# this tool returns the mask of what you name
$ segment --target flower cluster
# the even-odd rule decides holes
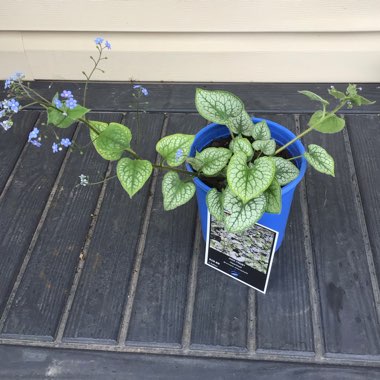
[[[63,140],[62,138],[59,144],[58,144],[54,142],[52,145],[52,149],[53,153],[57,153],[58,151],[62,151],[62,147],[66,147],[66,148],[72,145],[72,144],[71,140],[67,138],[63,138]]]
[[[83,186],[87,186],[89,183],[89,177],[83,174],[82,173],[79,177],[80,181],[80,185]]]
[[[6,120],[0,121],[0,126],[6,131],[12,127],[13,123],[11,119],[13,115],[14,114],[18,113],[20,109],[20,105],[18,101],[16,99],[12,98],[13,99],[4,99],[4,100],[0,102],[0,118],[8,117],[8,119]]]
[[[9,89],[14,82],[22,80],[24,78],[24,74],[20,72],[17,72],[9,77],[5,82],[4,87],[5,89]]]
[[[29,134],[28,141],[28,142],[37,147],[40,147],[41,145],[41,138],[39,135],[40,132],[38,128],[35,127]]]
[[[64,100],[59,99],[59,97],[54,97],[53,102],[54,106],[59,109],[63,109],[65,107],[71,110],[77,107],[77,101],[74,97],[71,91],[67,90],[64,90],[60,95]]]
[[[104,41],[104,47],[107,48],[109,50],[111,49],[111,45],[109,41],[105,41],[104,38],[100,37],[98,37],[94,40],[96,45],[100,47],[103,47],[102,45]]]
[[[133,89],[138,89],[138,90],[142,95],[147,96],[148,96],[149,93],[147,89],[144,87],[140,85],[135,85],[134,84]]]

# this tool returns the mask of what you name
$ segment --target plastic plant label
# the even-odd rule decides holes
[[[246,231],[238,234],[227,232],[222,223],[219,222],[208,213],[208,231],[205,258],[205,264],[234,279],[265,294],[269,279],[275,250],[279,233],[276,231],[257,223]]]

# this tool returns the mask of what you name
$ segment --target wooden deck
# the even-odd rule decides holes
[[[147,186],[131,200],[115,179],[98,186],[76,187],[80,173],[88,175],[93,182],[114,171],[114,165],[106,162],[90,147],[83,156],[76,152],[63,152],[53,155],[49,143],[39,149],[27,143],[28,132],[35,126],[41,127],[45,119],[40,109],[21,111],[12,129],[0,137],[0,379],[33,378],[156,379],[245,379],[254,376],[258,379],[380,379],[380,163],[380,85],[363,84],[363,95],[378,102],[375,106],[345,112],[347,127],[342,133],[332,135],[312,134],[305,142],[323,145],[336,158],[336,179],[310,170],[296,192],[284,243],[275,257],[267,295],[260,294],[203,265],[204,249],[195,201],[171,212],[163,212],[161,190],[161,173],[155,173]],[[140,116],[144,127],[137,131],[134,110],[127,106],[132,103],[130,83],[94,83],[89,86],[88,105],[93,111],[92,119],[125,123],[133,130],[135,150],[154,160],[156,156],[155,144],[160,137],[174,132],[195,133],[206,124],[196,113],[193,100],[196,84],[146,84],[150,92],[146,112]],[[207,88],[231,90],[242,98],[250,113],[276,121],[297,132],[304,127],[315,105],[297,92],[301,88],[324,94],[329,84],[208,84]],[[68,88],[80,99],[83,84],[40,81],[33,85],[45,94]],[[79,125],[62,132],[62,137],[74,137],[82,146],[89,142],[87,129]]]

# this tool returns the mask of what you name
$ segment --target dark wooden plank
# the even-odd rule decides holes
[[[160,173],[147,235],[141,269],[128,332],[127,343],[136,342],[143,342],[167,344],[180,344],[181,340],[186,302],[188,275],[191,258],[194,248],[194,242],[197,208],[195,199],[183,206],[169,212],[163,211],[163,202],[161,190],[161,180],[164,173]],[[204,125],[204,121],[197,115],[184,115],[178,114],[169,116],[167,134],[176,133],[194,133]]]
[[[226,348],[236,348],[245,349],[247,340],[248,296],[248,288],[242,284],[229,278],[204,264],[204,249],[205,245],[202,240],[202,245],[201,253],[199,257],[197,285],[193,316],[191,340],[191,346],[205,345],[210,346],[222,346]]]
[[[380,128],[379,130],[380,119],[379,115],[353,115],[346,118],[351,143],[351,147],[353,155],[363,207],[370,240],[374,256],[378,279],[380,279],[380,238],[379,234],[380,228],[380,178],[379,174],[380,166]]]
[[[125,301],[127,297],[128,286],[135,256],[135,252],[139,237],[139,233],[145,212],[150,182],[145,185],[142,190],[131,199],[123,189],[117,179],[108,182],[105,196],[95,229],[93,238],[89,247],[86,262],[72,307],[64,336],[65,340],[91,339],[95,340],[116,341]],[[136,151],[151,160],[155,159],[155,145],[160,137],[164,119],[163,115],[141,114],[141,120],[143,132],[137,127],[134,114],[127,118],[127,125],[131,127],[134,135],[133,146]]]
[[[160,355],[148,355],[102,352],[93,352],[77,350],[0,346],[0,378],[5,379],[40,379],[44,378],[71,379],[83,379],[90,378],[95,380],[114,379],[142,380],[140,379],[171,380],[181,378],[181,380],[197,380],[201,379],[216,380],[237,380],[244,379],[277,380],[372,380],[380,378],[380,369],[376,368],[352,366],[335,366],[262,361],[254,361],[170,356]]]
[[[100,157],[90,145],[83,156],[77,151],[71,152],[58,185],[58,191],[54,196],[44,223],[33,251],[25,273],[18,289],[3,330],[3,334],[47,337],[52,339],[60,319],[75,273],[81,251],[85,241],[92,218],[91,214],[95,209],[101,186],[77,187],[79,175],[84,173],[90,177],[90,181],[96,182],[104,178],[109,163]],[[90,141],[87,127],[81,124],[77,140],[78,146],[84,146]],[[95,114],[90,118],[108,122],[121,120],[121,114],[101,115]]]
[[[13,117],[14,125],[9,131],[0,131],[0,193],[1,193],[19,157],[21,152],[27,141],[30,130],[34,127],[39,115],[39,111],[22,111]]]
[[[310,90],[323,96],[327,96],[327,90],[331,84],[310,83],[193,83],[144,83],[150,92],[148,97],[143,99],[149,103],[143,106],[148,110],[159,111],[195,112],[194,98],[196,87],[204,87],[210,89],[221,89],[230,91],[241,97],[249,111],[265,112],[298,113],[312,112],[320,107],[315,102],[311,102],[307,97],[298,93],[299,90]],[[132,84],[128,82],[117,82],[111,83],[93,82],[89,84],[88,99],[88,106],[93,110],[116,111],[128,111],[134,108],[135,101],[132,95]],[[56,91],[60,91],[66,88],[72,90],[76,97],[80,100],[83,89],[83,83],[71,82],[65,82],[35,81],[32,86],[40,91],[47,97],[52,98]],[[378,102],[374,105],[362,107],[354,112],[362,113],[368,112],[373,113],[380,113],[380,93],[377,88],[378,84],[360,84],[363,89],[362,95]],[[347,84],[336,84],[336,89],[346,90]],[[345,113],[350,113],[350,110],[344,110]]]
[[[327,135],[316,132],[306,137],[306,143],[315,143],[324,147],[335,158],[336,166],[336,178],[321,174],[309,169],[307,173],[307,189],[312,239],[320,291],[322,320],[326,351],[333,353],[376,354],[380,353],[380,331],[377,319],[363,239],[358,219],[345,146],[342,134]],[[305,125],[307,121],[306,115],[302,120]]]
[[[1,195],[0,202],[0,255],[1,259],[0,272],[0,312],[2,312],[16,277],[41,216],[45,205],[64,157],[63,154],[52,155],[51,147],[46,144],[39,149],[32,145],[28,146],[21,162],[16,171],[12,181],[6,192]],[[65,136],[72,137],[73,127],[69,130],[65,130]],[[45,129],[40,121],[36,125],[41,131]]]
[[[266,295],[257,292],[257,349],[265,349],[299,351],[313,351],[313,336],[310,301],[304,244],[304,239],[302,215],[300,200],[300,191],[299,186],[295,192],[292,207],[284,240],[280,249],[275,255],[270,279]],[[295,121],[292,115],[263,115],[263,117],[277,122],[295,132]]]

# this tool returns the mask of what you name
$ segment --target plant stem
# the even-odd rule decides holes
[[[153,167],[158,169],[163,170],[173,171],[184,174],[194,177],[196,177],[198,176],[197,173],[186,171],[188,170],[179,169],[174,167],[166,166],[162,165],[152,164]]]
[[[288,160],[289,160],[289,161],[297,159],[303,157],[303,153],[302,155],[297,156],[285,159]]]
[[[96,70],[98,65],[101,60],[103,49],[103,48],[101,45],[99,49],[98,48],[99,54],[98,58],[95,62],[95,60],[92,56],[90,57],[94,63],[94,66],[90,74],[88,76],[84,71],[83,74],[85,75],[86,79],[84,91],[83,100],[83,107],[85,107],[86,101],[87,92],[89,81],[90,81],[92,76]]]

